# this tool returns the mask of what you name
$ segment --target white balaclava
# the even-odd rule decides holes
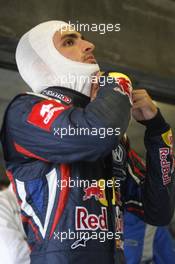
[[[98,64],[91,64],[79,62],[74,61],[67,58],[58,52],[54,45],[53,41],[53,37],[56,31],[62,30],[65,26],[69,31],[70,25],[64,22],[60,21],[49,21],[40,24],[33,28],[25,34],[23,35],[18,44],[16,52],[16,60],[19,72],[23,79],[30,87],[35,93],[40,93],[45,89],[52,86],[57,86],[69,88],[73,90],[77,91],[87,96],[90,96],[91,86],[91,78],[95,72],[99,71],[99,67]]]

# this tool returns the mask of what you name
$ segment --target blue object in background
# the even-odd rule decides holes
[[[167,227],[157,227],[146,224],[135,215],[128,212],[126,212],[124,216],[124,251],[126,259],[126,264],[141,264],[139,263],[146,264],[175,264],[175,244]]]

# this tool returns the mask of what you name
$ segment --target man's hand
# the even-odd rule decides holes
[[[140,90],[133,90],[132,95],[133,102],[132,113],[133,118],[137,121],[149,120],[155,117],[157,113],[158,109],[157,108],[153,102],[151,98],[148,94],[146,90],[142,89],[138,89]]]

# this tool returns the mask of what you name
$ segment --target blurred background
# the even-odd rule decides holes
[[[122,72],[128,75],[131,79],[135,88],[146,88],[150,94],[157,103],[166,119],[175,131],[175,0],[146,0],[142,1],[136,0],[90,0],[86,1],[78,0],[74,1],[66,0],[54,0],[50,1],[32,0],[25,1],[21,0],[0,0],[0,111],[0,122],[2,122],[4,111],[10,100],[17,94],[25,91],[29,89],[20,77],[17,70],[15,62],[15,51],[17,43],[21,35],[40,22],[51,20],[61,20],[72,23],[76,25],[81,24],[120,24],[120,32],[113,31],[102,34],[98,31],[89,31],[81,32],[85,37],[95,44],[96,48],[95,53],[97,60],[100,65],[102,70],[109,70]],[[128,131],[133,147],[143,156],[145,155],[143,141],[144,128],[140,125],[133,121]],[[0,149],[0,164],[3,164],[2,152]]]

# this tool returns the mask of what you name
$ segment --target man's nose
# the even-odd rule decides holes
[[[92,43],[86,40],[82,40],[83,42],[82,41],[82,46],[83,52],[86,52],[84,53],[89,52],[93,52],[94,48],[95,50],[95,45]]]

